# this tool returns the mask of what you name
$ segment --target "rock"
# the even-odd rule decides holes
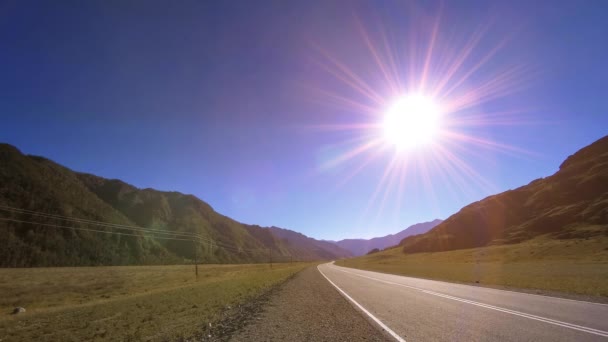
[[[22,307],[17,307],[13,310],[12,314],[17,315],[15,314],[25,313],[26,311],[26,309]]]

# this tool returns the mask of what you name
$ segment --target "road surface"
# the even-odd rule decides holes
[[[608,305],[536,295],[408,277],[380,273],[336,266],[332,262],[318,266],[319,270],[331,284],[369,319],[385,330],[397,341],[608,341]]]
[[[392,341],[371,324],[340,295],[331,284],[327,282],[314,266],[300,272],[291,280],[286,283],[271,297],[269,302],[261,309],[261,314],[256,314],[249,318],[248,324],[230,337],[230,342],[262,342],[275,341],[304,342],[325,341],[338,342],[342,341],[355,342],[383,342]]]

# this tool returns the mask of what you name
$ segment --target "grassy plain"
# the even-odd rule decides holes
[[[156,341],[173,340],[193,335],[205,325],[218,319],[220,312],[227,306],[236,305],[264,292],[272,286],[281,282],[310,264],[303,263],[292,264],[274,264],[272,268],[267,264],[225,265],[209,265],[199,266],[199,278],[195,279],[193,266],[146,266],[0,269],[0,341],[99,341],[103,340],[122,341]],[[9,314],[16,305],[26,307],[26,313],[15,315]]]
[[[479,283],[480,285],[552,291],[592,296],[608,297],[608,237],[601,237],[590,239],[576,239],[560,240],[541,237],[518,244],[500,245],[443,252],[405,254],[400,247],[361,257],[337,261],[337,265],[394,274],[463,283]]]

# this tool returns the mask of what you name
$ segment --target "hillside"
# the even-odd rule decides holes
[[[274,261],[334,259],[346,256],[344,252],[312,239],[288,240],[274,236],[271,229],[240,223],[214,211],[211,206],[192,195],[137,188],[119,180],[111,180],[88,174],[78,173],[42,157],[24,155],[16,148],[7,144],[0,144],[0,267],[152,264],[177,263],[193,260],[195,256],[204,263],[243,262],[267,262],[272,251]],[[81,221],[77,222],[69,218],[76,218],[107,223],[156,229],[152,233],[139,230],[128,230]],[[193,243],[187,234],[194,234],[204,237],[204,241]],[[26,209],[32,212],[19,212],[10,208]],[[43,216],[44,214],[58,215],[62,217]]]
[[[608,135],[568,157],[554,175],[533,181],[527,185],[492,196],[468,205],[425,234],[405,238],[400,244],[406,253],[446,251],[495,245],[520,243],[542,235],[548,238],[561,240],[574,239],[590,239],[608,236]]]
[[[270,227],[269,229],[273,235],[283,240],[288,245],[302,246],[296,250],[299,255],[306,255],[308,254],[321,256],[324,259],[331,259],[349,257],[355,256],[348,250],[347,250],[335,245],[332,242],[315,240],[300,233],[285,229],[276,227]]]
[[[356,256],[364,255],[373,249],[380,249],[380,250],[397,245],[405,238],[411,236],[425,233],[443,221],[439,219],[432,220],[434,221],[415,224],[395,234],[386,235],[386,236],[369,239],[346,239],[338,241],[330,241],[340,247],[349,251]]]

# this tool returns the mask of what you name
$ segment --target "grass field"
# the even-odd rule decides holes
[[[301,263],[292,264],[274,264],[272,268],[266,264],[234,265],[211,265],[199,266],[199,278],[195,279],[193,266],[149,266],[9,269],[0,269],[0,341],[94,341],[98,340],[145,341],[173,340],[193,335],[205,325],[218,319],[218,314],[227,306],[237,304],[262,293],[273,285],[278,284],[310,264]],[[18,315],[10,315],[15,306],[24,306],[28,312]]]
[[[337,265],[381,272],[454,282],[469,283],[478,282],[482,285],[554,291],[592,296],[608,297],[608,237],[590,239],[577,239],[561,240],[538,238],[524,243],[444,252],[404,254],[401,248],[397,248],[362,257],[337,261]]]

